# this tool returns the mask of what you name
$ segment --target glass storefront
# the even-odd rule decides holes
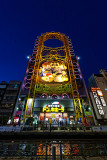
[[[49,123],[54,124],[66,125],[67,123],[67,113],[40,113],[40,121],[44,121],[45,124],[51,124]]]
[[[74,110],[73,106],[72,102],[73,103],[71,99],[67,100],[59,100],[59,99],[55,101],[47,99],[48,100],[44,99],[46,100],[35,100],[33,111],[33,117],[37,117],[34,119],[36,119],[41,122],[45,124],[61,125],[62,126],[68,124],[73,124],[74,122]]]

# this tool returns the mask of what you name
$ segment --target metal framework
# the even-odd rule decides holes
[[[68,41],[68,36],[67,38],[64,34],[57,32],[47,32],[49,33],[42,34],[38,39],[38,46],[39,47],[35,46],[37,49],[37,53],[35,58],[35,62],[33,72],[30,86],[29,90],[28,99],[31,98],[33,99],[33,103],[34,102],[35,94],[38,93],[43,93],[54,94],[52,93],[62,94],[66,92],[66,93],[70,93],[73,99],[73,101],[75,109],[75,119],[80,121],[81,117],[83,121],[83,113],[81,105],[81,103],[78,90],[76,79],[76,74],[75,76],[74,70],[71,53],[70,54],[70,49]],[[39,77],[40,75],[39,71],[40,67],[43,62],[51,62],[49,61],[54,62],[52,61],[56,61],[58,62],[63,61],[67,67],[69,76],[69,81],[64,84],[59,84],[58,86],[54,87],[43,84],[39,81]],[[44,42],[49,39],[57,39],[63,42],[63,46],[62,47],[54,48],[44,46]],[[26,115],[27,106],[26,104],[25,114],[25,118],[29,117],[30,116]],[[33,104],[32,107],[30,115],[31,116],[32,114]],[[63,55],[59,54],[63,51]],[[44,52],[45,54],[45,55],[43,54]],[[46,54],[47,53],[49,54]]]

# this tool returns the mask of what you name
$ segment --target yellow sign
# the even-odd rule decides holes
[[[56,108],[52,107],[52,108],[47,107],[43,107],[43,112],[64,112],[64,107],[58,108],[60,107],[54,107]]]

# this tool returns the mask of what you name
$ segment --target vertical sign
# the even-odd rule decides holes
[[[100,88],[91,88],[92,93],[97,107],[98,111],[100,115],[104,115],[104,112],[103,107],[106,107],[106,103],[104,99],[102,91],[101,92]]]
[[[26,115],[30,115],[31,114],[31,110],[33,105],[33,99],[31,98],[30,97],[27,101],[27,106]]]

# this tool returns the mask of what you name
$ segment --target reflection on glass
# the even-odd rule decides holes
[[[71,159],[74,157],[78,157],[79,160],[79,157],[90,157],[105,156],[107,155],[107,151],[106,150],[107,144],[75,144],[71,142],[63,141],[49,141],[43,142],[45,141],[38,142],[34,141],[32,142],[10,142],[6,143],[4,142],[0,143],[0,157],[9,157],[13,156],[22,157],[26,156],[27,157],[31,157],[33,156],[39,158],[39,160],[42,159],[42,160],[46,158],[46,157],[52,159],[52,148],[55,147],[56,149],[56,157],[60,159],[60,154],[62,154],[64,160],[65,159]]]

